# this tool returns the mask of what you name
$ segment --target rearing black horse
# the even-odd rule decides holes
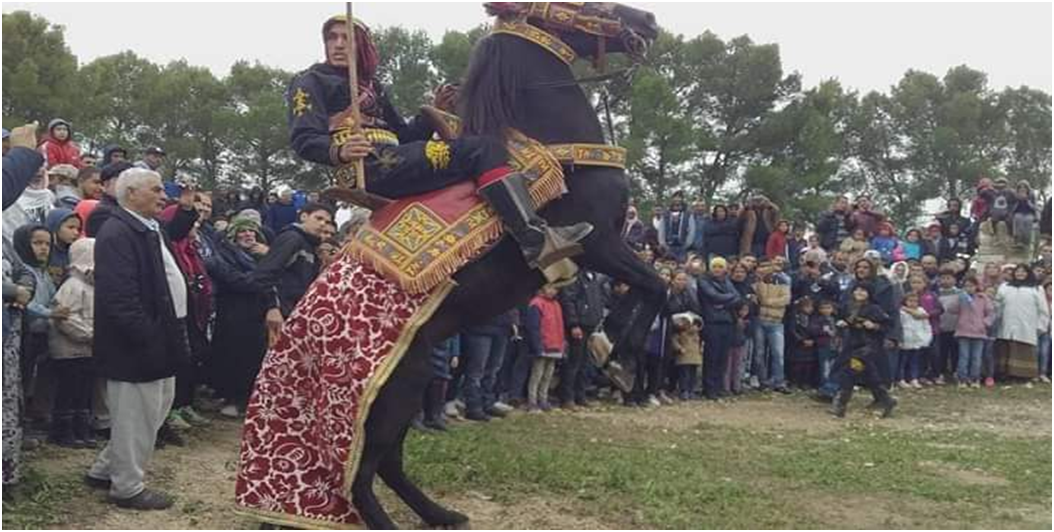
[[[545,282],[539,271],[529,269],[515,243],[506,238],[482,258],[466,267],[455,276],[458,285],[426,325],[422,326],[405,355],[380,392],[367,419],[364,450],[352,489],[352,500],[369,528],[394,528],[394,524],[372,492],[375,475],[379,475],[429,526],[457,526],[466,523],[469,517],[436,504],[408,479],[403,469],[403,444],[411,419],[422,408],[423,390],[431,376],[430,356],[433,346],[468,326],[478,324],[527,301]],[[570,143],[604,144],[601,125],[592,106],[574,78],[571,68],[545,48],[517,36],[495,33],[478,42],[460,95],[465,133],[500,136],[511,127],[545,144]],[[588,221],[596,229],[584,243],[585,253],[575,259],[581,267],[620,279],[631,286],[630,299],[638,308],[633,322],[616,342],[614,357],[631,373],[636,366],[636,355],[642,351],[648,329],[665,301],[666,289],[653,270],[642,262],[620,236],[629,199],[627,175],[617,168],[579,167],[568,169],[566,179],[570,192],[540,212],[553,226]],[[560,39],[583,57],[628,51],[624,39],[599,37],[580,32],[559,32]],[[658,33],[654,18],[650,13],[615,4],[605,4],[603,9],[637,37],[652,41]]]

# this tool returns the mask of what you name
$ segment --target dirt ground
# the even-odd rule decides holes
[[[1006,438],[1051,439],[1051,394],[1047,392],[1014,393],[1002,398],[998,392],[963,392],[968,395],[921,392],[905,398],[900,417],[882,422],[858,413],[849,421],[837,421],[826,415],[823,407],[803,397],[759,397],[725,405],[687,405],[658,410],[628,410],[611,406],[571,415],[610,428],[610,432],[646,439],[716,427],[770,434],[776,433],[821,438],[839,438],[848,422],[858,428],[881,424],[881,430],[919,434],[970,431]],[[168,512],[142,514],[119,511],[105,504],[104,496],[79,487],[78,478],[95,454],[88,451],[70,452],[46,448],[32,455],[31,468],[63,491],[51,515],[46,516],[47,528],[74,530],[251,530],[259,527],[231,513],[240,432],[239,423],[216,419],[211,427],[192,435],[188,448],[163,450],[157,455],[150,477],[151,485],[179,496],[176,508]],[[446,504],[472,516],[474,530],[601,530],[641,528],[641,516],[613,514],[571,498],[532,493],[499,502],[483,492],[457,492],[429,486]],[[879,495],[846,499],[821,494],[805,500],[789,502],[822,516],[830,523],[844,524],[859,529],[886,528],[910,529],[926,525],[911,517],[926,513],[928,508],[905,508],[904,498]],[[995,488],[1009,485],[1009,479],[935,461],[922,461],[918,468],[967,486]],[[1049,496],[1046,504],[1015,510],[1023,524],[1050,527],[1051,507]],[[404,523],[415,523],[414,517],[388,493],[383,494],[396,518]],[[953,438],[933,444],[935,451],[970,449]],[[4,529],[24,521],[6,519]],[[4,513],[24,511],[4,504]],[[514,417],[503,423],[519,423],[523,417]],[[1051,470],[1042,473],[1050,487]]]

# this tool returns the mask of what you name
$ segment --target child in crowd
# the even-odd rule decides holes
[[[941,262],[951,261],[963,256],[967,256],[971,255],[971,247],[969,238],[963,234],[960,225],[955,222],[948,224],[947,233],[941,241],[938,250],[938,257]]]
[[[925,251],[921,230],[917,229],[910,229],[907,232],[903,241],[901,241],[900,245],[903,256],[903,260],[912,261],[916,261],[920,260]]]
[[[988,332],[995,320],[994,304],[982,290],[978,279],[970,277],[965,280],[963,290],[959,295],[959,300],[955,335],[959,348],[959,358],[957,368],[957,376],[960,388],[969,387],[979,388],[981,381],[981,371],[986,341],[989,339]]]
[[[908,293],[917,295],[919,299],[919,305],[929,316],[931,342],[917,353],[909,353],[906,359],[900,361],[903,369],[903,381],[912,388],[921,388],[923,384],[932,383],[924,379],[929,364],[935,364],[937,359],[935,351],[936,339],[940,331],[940,322],[943,309],[935,292],[930,289],[930,285],[924,273],[917,273],[908,277]],[[918,358],[913,358],[916,354]]]
[[[839,249],[846,254],[847,264],[855,264],[870,247],[866,234],[863,229],[856,228],[853,232],[851,236],[842,242]]]
[[[809,327],[809,334],[813,341],[816,352],[819,372],[819,380],[821,384],[826,383],[829,379],[836,355],[835,343],[836,333],[835,304],[829,300],[821,300],[817,306],[817,312],[810,318]]]
[[[56,381],[54,402],[52,406],[52,422],[50,440],[58,446],[93,448],[96,442],[92,429],[92,418],[91,407],[94,384],[92,361],[92,347],[94,316],[94,239],[85,238],[76,241],[70,247],[70,269],[68,278],[59,289],[54,298],[54,306],[69,309],[69,316],[64,319],[55,321],[49,332],[49,345],[53,366],[53,374]]]
[[[994,304],[998,289],[998,286],[985,286],[984,292],[988,299],[993,302],[994,309],[993,316],[993,322],[987,329],[987,336],[984,342],[984,346],[982,358],[982,376],[984,379],[984,387],[990,389],[995,388],[995,339],[1001,324],[1002,315],[998,306]]]
[[[684,312],[672,316],[671,320],[673,327],[674,333],[671,345],[675,360],[678,395],[683,402],[693,399],[696,385],[696,377],[702,362],[702,352],[700,334],[702,327],[702,320],[697,314],[690,312]]]
[[[53,241],[48,262],[49,275],[56,286],[60,286],[66,278],[70,261],[70,246],[80,237],[81,229],[81,219],[70,209],[58,208],[48,212],[47,223],[48,230],[53,234]]]
[[[862,380],[874,397],[883,417],[889,417],[897,403],[883,386],[880,369],[877,365],[882,348],[884,337],[883,329],[891,319],[878,305],[871,303],[872,293],[869,284],[857,284],[850,293],[844,319],[840,320],[837,325],[844,331],[840,358],[845,368],[839,375],[839,390],[834,399],[831,412],[836,417],[845,417],[857,380]]]
[[[891,264],[894,260],[894,252],[899,246],[899,241],[894,232],[893,226],[888,222],[882,222],[878,227],[876,235],[871,240],[871,248],[879,252],[882,258],[883,264]]]
[[[548,398],[554,370],[557,361],[563,358],[565,349],[564,322],[561,306],[557,298],[558,291],[554,286],[548,285],[540,290],[530,303],[525,321],[526,335],[530,354],[534,360],[528,385],[528,411],[533,413],[552,410]]]
[[[52,237],[50,232],[42,225],[29,224],[18,228],[13,234],[13,245],[20,259],[33,274],[36,284],[32,299],[26,308],[21,365],[23,392],[28,405],[35,394],[37,369],[38,363],[46,357],[48,352],[48,338],[51,321],[65,319],[69,314],[68,309],[54,306],[52,300],[56,291],[56,287],[47,269]]]
[[[921,294],[915,291],[911,291],[904,296],[900,313],[900,320],[903,334],[903,338],[900,346],[899,361],[893,361],[892,368],[894,372],[892,376],[894,382],[899,382],[900,388],[921,388],[918,377],[921,362],[924,352],[933,344],[933,331],[929,314],[921,305]]]
[[[724,387],[726,391],[734,395],[741,395],[747,368],[749,341],[752,337],[752,310],[751,303],[744,298],[734,305],[731,310],[734,320],[733,335],[730,349],[728,355],[728,361]]]
[[[949,369],[949,365],[956,368],[958,347],[955,337],[955,330],[958,319],[958,310],[961,291],[956,285],[957,279],[955,270],[948,266],[943,266],[939,274],[937,295],[943,310],[939,325],[939,335],[937,341],[937,351],[936,363],[931,366],[929,377],[938,385],[943,385],[945,381],[945,374]]]
[[[796,303],[792,319],[793,323],[791,334],[792,344],[788,359],[788,380],[792,386],[797,386],[802,389],[815,388],[818,371],[818,360],[816,350],[816,341],[810,330],[810,324],[815,312],[815,303],[811,297],[806,296],[799,299]]]

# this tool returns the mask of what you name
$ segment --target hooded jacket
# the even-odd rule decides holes
[[[121,146],[116,144],[106,145],[103,151],[103,156],[102,160],[99,164],[100,168],[104,168],[112,163],[113,163],[113,155],[117,152],[123,152],[127,157],[127,150]]]
[[[26,308],[27,324],[29,332],[36,333],[46,333],[48,329],[52,310],[51,301],[57,288],[47,272],[46,264],[39,262],[32,251],[31,241],[32,235],[38,231],[47,231],[45,226],[37,224],[30,224],[19,228],[14,232],[13,241],[13,247],[21,260],[33,274],[36,286],[32,299]]]
[[[51,357],[55,359],[68,359],[90,357],[92,353],[92,343],[94,335],[94,239],[86,239],[75,241],[70,247],[70,275],[67,281],[62,284],[54,298],[55,305],[70,309],[70,314],[66,319],[56,320],[49,333],[49,346]]]
[[[48,271],[56,285],[60,285],[66,278],[67,272],[70,262],[70,246],[62,243],[57,238],[58,230],[65,221],[78,215],[69,209],[57,208],[48,213],[46,227],[52,235],[52,245],[48,263]]]
[[[57,165],[64,164],[71,165],[79,169],[84,166],[80,159],[81,154],[79,146],[72,141],[73,131],[69,122],[60,118],[55,118],[48,123],[48,132],[39,145],[39,149],[46,159],[47,168],[51,168]],[[60,125],[67,126],[68,134],[67,139],[61,141],[55,138],[53,130]]]

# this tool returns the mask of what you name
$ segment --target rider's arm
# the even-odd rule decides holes
[[[316,77],[306,74],[297,76],[291,84],[286,93],[287,113],[290,126],[291,146],[300,158],[320,164],[336,166],[337,162],[333,160],[331,152],[331,138],[329,132],[329,120],[321,88]]]

